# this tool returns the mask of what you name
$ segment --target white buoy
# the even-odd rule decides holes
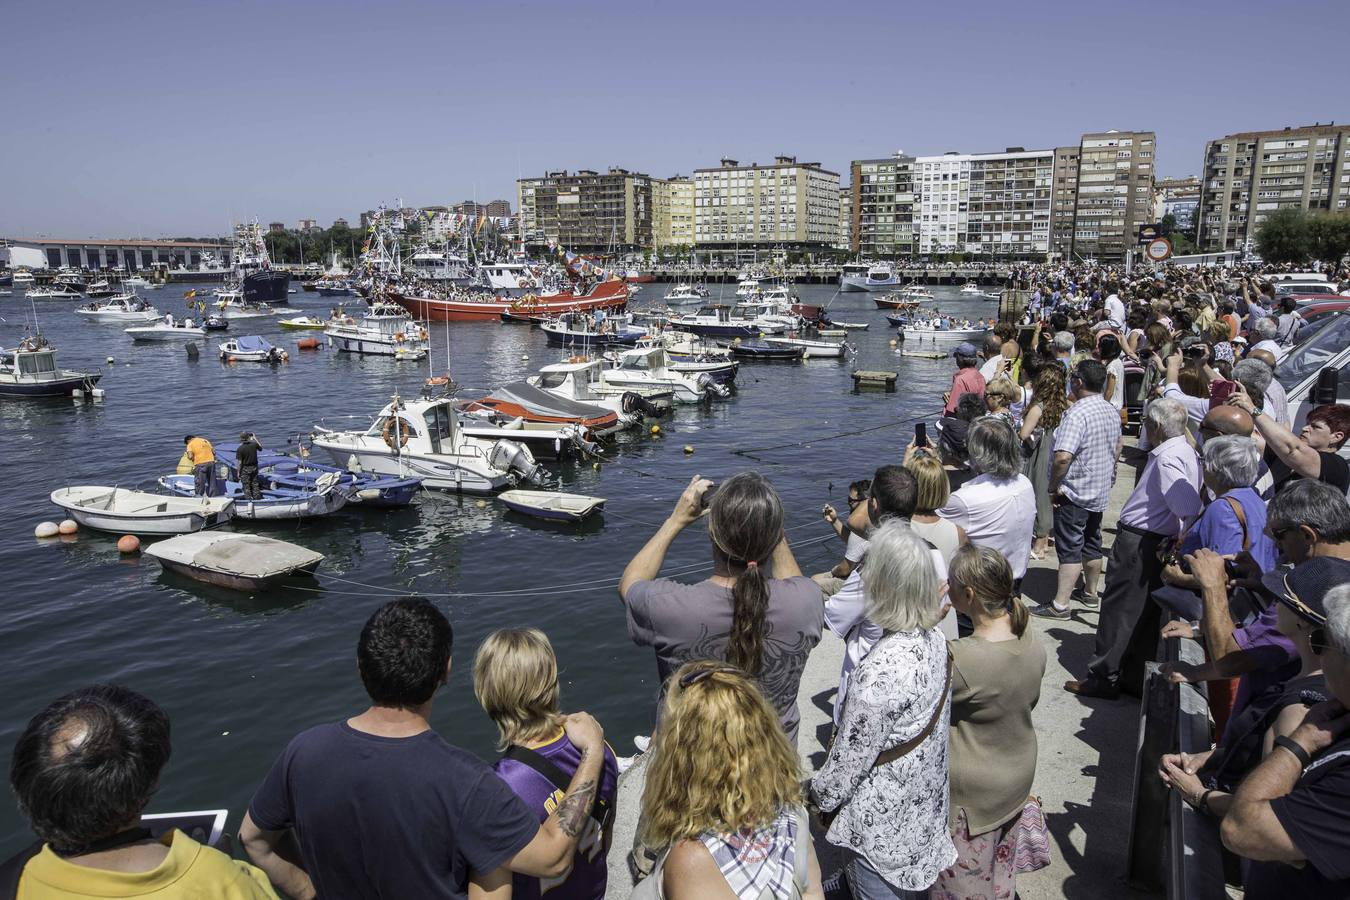
[[[56,522],[45,521],[38,524],[35,529],[35,537],[40,538],[49,538],[57,536],[59,532],[59,527]]]
[[[98,388],[94,388],[91,393],[93,399],[98,400],[103,399],[106,395],[105,389]]]
[[[59,523],[58,528],[59,533],[63,535],[68,535],[75,534],[79,528],[78,523],[70,519],[66,519]]]
[[[114,357],[110,356],[106,358],[106,360],[107,364],[111,365],[115,364],[115,360]]]

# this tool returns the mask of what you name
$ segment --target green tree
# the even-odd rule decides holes
[[[1305,262],[1311,256],[1311,239],[1308,226],[1308,216],[1304,210],[1292,207],[1286,207],[1276,211],[1262,222],[1257,231],[1256,240],[1259,253],[1267,263],[1278,264],[1292,263],[1296,264]]]
[[[1350,252],[1350,212],[1329,212],[1309,216],[1306,222],[1310,256],[1331,266],[1337,266]]]

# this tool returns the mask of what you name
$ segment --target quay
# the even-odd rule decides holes
[[[1047,665],[1033,719],[1039,740],[1037,773],[1032,791],[1041,798],[1052,841],[1052,863],[1041,871],[1017,876],[1017,894],[1023,900],[1049,900],[1067,897],[1120,900],[1154,896],[1128,885],[1125,880],[1139,714],[1137,702],[1127,696],[1117,701],[1082,700],[1062,689],[1064,681],[1083,677],[1093,649],[1098,613],[1076,605],[1071,620],[1057,621],[1031,617],[1030,622],[1046,649]],[[844,643],[827,630],[807,661],[797,697],[800,712],[799,749],[803,771],[808,774],[821,768],[832,725],[832,707],[843,657]],[[606,900],[624,900],[632,890],[626,855],[634,840],[645,780],[643,758],[620,777]],[[1045,560],[1031,559],[1023,585],[1024,600],[1047,603],[1055,594],[1057,566],[1052,552]],[[1132,463],[1121,461],[1103,527],[1104,539],[1115,535],[1119,513],[1134,485],[1136,471]],[[841,866],[840,852],[813,829],[814,843],[826,879]]]
[[[977,266],[964,267],[959,265],[944,264],[896,267],[895,272],[904,284],[945,285],[960,285],[971,281],[984,287],[1003,285],[1011,272],[1011,266],[982,263]],[[746,266],[714,266],[658,265],[640,270],[652,275],[657,282],[694,282],[736,284]],[[793,283],[814,284],[838,284],[842,262],[766,268],[769,278],[784,276]]]

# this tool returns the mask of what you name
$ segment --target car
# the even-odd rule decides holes
[[[1350,403],[1350,311],[1333,311],[1282,359],[1275,375],[1286,391],[1289,411],[1295,434],[1301,430],[1311,409],[1326,403]],[[1340,453],[1350,458],[1350,442],[1346,442]]]
[[[1317,297],[1310,297],[1305,301],[1301,301],[1297,312],[1305,321],[1306,326],[1313,327],[1319,327],[1331,317],[1350,308],[1350,297],[1337,297],[1336,299]]]

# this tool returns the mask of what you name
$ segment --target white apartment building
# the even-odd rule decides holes
[[[831,249],[838,243],[840,208],[839,174],[822,169],[818,163],[798,163],[795,157],[778,156],[773,164],[741,166],[736,160],[724,158],[718,168],[699,169],[694,171],[694,235],[696,245],[713,249],[770,248],[811,251]]]
[[[923,255],[958,253],[991,257],[1033,259],[1043,258],[1049,250],[1053,202],[1054,150],[1029,151],[1011,147],[1003,153],[969,154],[952,153],[917,157],[914,164],[915,222],[918,238],[916,252]]]
[[[965,252],[969,196],[969,183],[972,155],[950,152],[942,155],[916,157],[914,165],[914,184],[917,203],[915,222],[918,239],[916,252],[923,255]]]

